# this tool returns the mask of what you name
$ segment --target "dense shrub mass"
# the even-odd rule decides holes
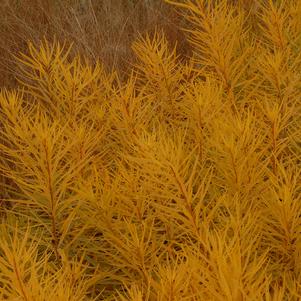
[[[0,215],[1,219],[0,254],[0,300],[51,301],[109,300],[128,301],[161,301],[190,300],[227,301],[258,300],[273,301],[301,299],[301,184],[300,180],[301,128],[301,2],[297,0],[265,1],[187,0],[179,1],[165,0],[183,16],[186,34],[193,51],[191,58],[181,56],[176,46],[170,44],[163,31],[140,35],[131,46],[137,60],[124,81],[116,72],[108,72],[101,62],[88,60],[82,54],[72,55],[72,45],[44,40],[39,44],[28,42],[28,51],[18,55],[18,85],[14,90],[2,88],[0,95]]]

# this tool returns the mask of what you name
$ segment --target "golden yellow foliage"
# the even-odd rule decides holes
[[[17,57],[21,66],[18,91],[2,90],[0,94],[0,168],[1,172],[0,211],[1,220],[0,255],[0,300],[108,300],[133,301],[218,300],[223,301],[264,300],[301,300],[301,171],[300,167],[301,139],[300,132],[301,118],[301,43],[300,0],[235,1],[177,1],[165,0],[181,10],[186,21],[185,30],[194,49],[194,56],[185,61],[178,55],[176,46],[170,46],[163,32],[140,36],[132,47],[138,59],[126,81],[122,81],[115,73],[107,74],[99,61],[92,65],[78,56],[70,58],[70,47],[45,40],[38,47],[29,42],[29,54]]]

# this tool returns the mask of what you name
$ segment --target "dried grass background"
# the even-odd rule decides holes
[[[144,33],[153,31],[157,28],[163,28],[170,41],[177,42],[184,55],[189,52],[189,46],[180,28],[185,19],[179,17],[172,8],[161,0],[83,0],[66,0],[62,1],[52,0],[0,0],[0,13],[1,17],[0,24],[0,86],[15,86],[16,63],[13,58],[18,52],[27,50],[27,41],[38,42],[45,37],[50,41],[55,38],[61,42],[66,41],[74,43],[73,53],[80,53],[93,62],[97,59],[101,59],[108,70],[118,70],[122,75],[130,69],[130,65],[133,61],[134,56],[131,50],[131,44],[135,39],[138,33]]]

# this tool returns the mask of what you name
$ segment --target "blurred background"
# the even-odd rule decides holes
[[[171,5],[167,4],[162,0],[0,0],[0,87],[13,88],[16,84],[15,76],[18,70],[14,56],[27,51],[27,40],[37,43],[44,37],[51,42],[54,38],[60,41],[73,42],[73,54],[80,53],[93,63],[97,59],[101,60],[107,70],[116,70],[123,78],[134,61],[134,57],[131,47],[132,42],[137,38],[139,33],[153,32],[157,29],[163,29],[172,46],[177,40],[177,50],[184,56],[189,55],[191,50],[181,29],[184,25],[185,19],[177,13]]]

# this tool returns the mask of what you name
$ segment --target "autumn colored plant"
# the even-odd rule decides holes
[[[300,300],[301,296],[301,171],[300,167],[301,141],[300,137],[301,61],[301,2],[296,0],[263,1],[189,0],[178,1],[164,0],[182,14],[184,31],[193,50],[191,58],[181,56],[176,45],[170,44],[163,31],[139,35],[131,47],[137,59],[125,80],[115,72],[108,72],[101,61],[86,59],[82,54],[72,55],[72,44],[44,39],[39,44],[28,42],[28,51],[15,57],[19,66],[16,89],[2,89],[0,95],[0,201],[1,230],[0,245],[0,300],[74,300],[165,301],[180,300],[257,301]]]

